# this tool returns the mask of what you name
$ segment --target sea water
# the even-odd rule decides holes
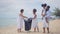
[[[5,27],[7,27],[17,25],[17,18],[0,18],[0,28]],[[37,18],[37,20],[40,24],[41,20],[42,22],[41,18]]]

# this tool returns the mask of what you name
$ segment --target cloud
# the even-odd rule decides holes
[[[41,9],[42,11],[41,5],[42,3],[46,3],[51,6],[52,11],[55,7],[60,7],[60,3],[59,5],[60,1],[59,3],[60,0],[0,0],[0,17],[1,15],[5,16],[3,15],[8,16],[9,16],[9,15],[13,17],[14,16],[18,16],[15,14],[18,14],[21,8],[22,9],[23,7],[24,11],[24,15],[26,15],[28,16],[32,14],[32,11],[35,7],[37,10],[37,14],[41,16],[40,13],[41,15]],[[27,14],[28,14],[29,15],[27,15]]]

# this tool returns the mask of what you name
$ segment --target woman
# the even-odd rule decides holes
[[[41,6],[43,7],[41,15],[42,15],[43,25],[43,33],[45,33],[46,22],[45,17],[46,8],[47,4],[42,4]]]
[[[50,6],[46,6],[45,11],[43,15],[44,16],[43,19],[43,26],[44,30],[43,28],[44,32],[42,33],[45,33],[45,29],[46,27],[49,34],[49,21],[48,21],[50,17],[50,10],[49,12]]]

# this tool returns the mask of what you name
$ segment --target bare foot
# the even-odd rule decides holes
[[[19,33],[22,31],[18,30],[18,34]]]
[[[43,33],[45,33],[44,31]]]
[[[50,33],[49,31],[48,33]]]
[[[34,32],[36,32],[35,30]]]
[[[39,31],[38,30],[38,32],[39,32]]]

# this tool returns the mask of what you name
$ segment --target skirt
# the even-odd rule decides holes
[[[49,23],[47,23],[45,17],[43,19],[43,25],[44,29],[45,27],[49,27]]]

